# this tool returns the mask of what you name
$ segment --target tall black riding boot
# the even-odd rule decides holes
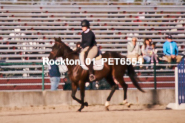
[[[94,74],[93,73],[93,63],[92,61],[90,65],[88,65],[89,71],[89,78],[90,82],[96,81],[94,80],[96,79]]]

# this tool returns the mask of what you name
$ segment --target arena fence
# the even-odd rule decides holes
[[[167,106],[167,108],[181,110],[181,109],[185,109],[185,59],[184,57],[180,63],[179,63],[175,69],[175,103],[169,103]]]
[[[79,25],[82,19],[88,19],[91,23],[91,27],[96,35],[97,45],[102,47],[102,52],[107,51],[115,51],[125,55],[127,54],[127,42],[130,41],[133,36],[138,38],[138,41],[141,46],[144,38],[152,38],[155,43],[158,50],[158,56],[163,55],[162,48],[164,42],[166,41],[165,36],[171,33],[179,48],[179,55],[183,55],[185,52],[184,36],[185,18],[184,14],[185,10],[185,0],[151,0],[153,1],[145,0],[95,0],[91,1],[87,0],[0,0],[0,28],[0,58],[3,62],[0,68],[0,90],[35,90],[48,89],[50,88],[50,84],[47,67],[40,64],[43,57],[48,57],[48,55],[54,42],[53,37],[62,37],[63,41],[69,45],[71,49],[75,48],[75,43],[80,41],[81,28]],[[143,89],[149,89],[174,88],[175,84],[174,69],[165,69],[168,64],[161,64],[157,65],[150,65],[151,69],[146,69],[147,64],[144,64],[142,70],[139,66],[135,66],[138,75],[141,81],[140,83]],[[66,74],[61,77],[61,82],[58,89],[70,89],[70,82]],[[99,89],[108,89],[111,87],[103,80],[99,82]],[[130,88],[135,88],[127,75],[124,76],[125,80]],[[89,87],[90,89],[94,87]]]
[[[177,67],[178,67],[178,102],[179,104],[184,103],[185,103],[185,58],[184,58]]]
[[[3,62],[5,63],[0,63],[0,90],[45,90],[50,89],[50,82],[48,74],[48,69],[47,65],[42,65],[42,63],[41,62],[37,62],[33,63],[34,62],[22,63],[9,63]],[[174,82],[174,69],[165,69],[165,67],[170,64],[167,64],[161,63],[156,65],[156,64],[152,65],[148,64],[144,64],[142,65],[143,69],[140,69],[141,65],[137,65],[136,64],[135,69],[141,81],[140,82],[141,87],[145,89],[153,89],[170,88],[174,88],[175,83]],[[88,89],[105,90],[110,88],[109,84],[103,79],[102,81],[91,83],[85,88]],[[71,83],[68,77],[66,71],[65,73],[61,73],[61,82],[58,89],[70,90],[71,88]],[[124,79],[127,84],[128,84],[130,90],[135,88],[128,76],[125,73]],[[152,68],[148,69],[145,68],[149,66]],[[172,66],[176,66],[176,64],[171,64]],[[121,85],[120,87],[119,85],[119,89],[122,89]]]

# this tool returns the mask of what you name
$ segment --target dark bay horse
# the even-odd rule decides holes
[[[119,84],[115,84],[119,82],[122,87],[123,87],[124,91],[123,103],[127,104],[128,105],[129,104],[126,99],[127,99],[127,90],[128,86],[125,82],[123,78],[124,75],[126,70],[127,70],[129,76],[136,88],[143,92],[144,92],[141,88],[137,81],[139,80],[136,75],[136,74],[132,65],[121,65],[120,63],[117,65],[108,65],[108,63],[106,62],[104,63],[104,67],[103,69],[98,71],[94,71],[95,77],[96,75],[96,80],[100,80],[104,78],[105,78],[108,83],[109,83],[111,87],[111,91],[109,95],[105,104],[106,110],[110,110],[108,108],[110,104],[109,103],[113,94],[117,88]],[[82,105],[78,111],[80,111],[85,107],[83,106],[88,106],[88,102],[84,102],[85,92],[85,82],[89,82],[88,71],[83,69],[82,68],[80,65],[67,65],[69,78],[71,82],[72,88],[72,98]],[[55,43],[53,47],[52,46],[52,51],[50,52],[49,59],[54,59],[57,57],[61,57],[64,59],[68,58],[69,59],[79,59],[79,54],[70,49],[65,43],[61,41],[61,38],[55,38]],[[106,53],[102,54],[102,58],[125,58],[126,60],[126,57],[119,54],[120,53],[112,52],[104,52]],[[75,96],[78,86],[80,89],[80,93],[81,99],[76,98]]]

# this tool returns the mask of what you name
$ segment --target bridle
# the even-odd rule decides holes
[[[50,52],[54,57],[52,58],[55,58],[59,51],[59,50],[58,50],[56,54],[52,51]],[[57,46],[59,44],[61,46],[58,48],[61,49],[62,46],[61,45],[59,42],[56,42]]]

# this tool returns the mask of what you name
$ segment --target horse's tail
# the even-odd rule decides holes
[[[127,64],[127,68],[128,74],[135,87],[142,92],[144,92],[144,90],[142,90],[142,89],[139,84],[139,82],[138,84],[139,78],[137,77],[137,73],[136,75],[133,65],[132,67],[132,64],[128,65]]]

